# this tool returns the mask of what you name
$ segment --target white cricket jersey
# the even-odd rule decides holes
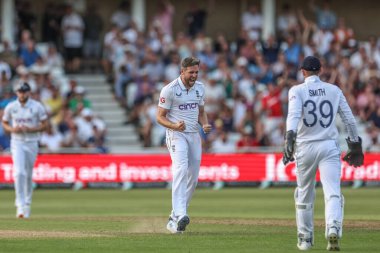
[[[8,104],[5,108],[3,118],[2,120],[10,123],[13,127],[17,126],[36,127],[40,124],[40,122],[47,119],[46,111],[42,104],[39,102],[30,98],[23,107],[18,100],[16,100]],[[12,140],[27,141],[38,141],[41,133],[37,132],[35,133],[11,133]]]
[[[199,106],[204,106],[204,85],[200,82],[196,81],[193,87],[187,90],[182,81],[180,77],[179,77],[167,85],[161,90],[159,102],[158,106],[159,106],[168,110],[167,117],[171,122],[175,123],[179,121],[184,121],[186,128],[184,132],[198,132],[199,130],[198,118],[199,114]]]
[[[324,140],[337,140],[339,134],[335,124],[336,115],[339,114],[348,129],[351,140],[353,139],[357,139],[357,132],[355,119],[343,93],[340,88],[332,84],[321,81],[318,76],[314,75],[306,78],[304,83],[295,86],[290,89],[288,98],[289,102],[287,122],[287,131],[292,130],[297,132],[296,143]]]

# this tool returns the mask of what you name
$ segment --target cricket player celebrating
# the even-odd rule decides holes
[[[45,130],[47,126],[47,115],[45,109],[41,103],[30,98],[30,85],[26,81],[16,86],[16,92],[18,99],[8,104],[5,108],[2,123],[5,130],[11,133],[11,151],[14,168],[14,182],[16,195],[15,204],[17,209],[16,213],[16,217],[21,218],[29,218],[31,213],[32,193],[32,177],[34,164],[38,153],[38,142],[40,132]]]
[[[348,131],[349,136],[347,140],[349,150],[343,159],[353,166],[359,166],[363,164],[364,156],[362,152],[361,139],[358,135],[354,117],[341,90],[337,86],[321,81],[318,76],[322,66],[318,58],[309,56],[304,59],[301,70],[305,78],[304,83],[292,87],[289,92],[289,109],[286,124],[285,148],[283,159],[284,164],[296,160],[297,187],[295,191],[296,216],[298,241],[297,247],[301,250],[309,250],[313,245],[314,232],[313,213],[315,194],[315,177],[317,168],[319,168],[325,202],[325,236],[328,242],[327,251],[340,251],[339,240],[342,236],[344,200],[340,186],[341,169],[340,152],[337,139],[339,134],[335,124],[336,115],[339,113]]]
[[[171,156],[173,177],[172,192],[172,211],[166,228],[172,233],[182,233],[190,222],[189,216],[187,214],[187,208],[197,184],[200,167],[202,147],[199,132],[199,124],[201,124],[204,132],[208,134],[211,130],[204,107],[204,85],[197,81],[200,61],[193,57],[187,57],[182,60],[181,65],[181,73],[179,77],[164,87],[161,92],[158,106],[157,117],[157,122],[167,128],[166,133],[166,143]]]

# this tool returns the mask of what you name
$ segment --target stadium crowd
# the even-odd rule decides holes
[[[302,59],[309,55],[319,56],[323,63],[322,80],[337,84],[343,91],[359,123],[364,149],[369,150],[379,147],[380,111],[380,45],[377,36],[371,36],[365,41],[356,40],[355,32],[345,22],[344,17],[337,17],[326,0],[323,6],[318,6],[311,0],[308,7],[315,13],[315,17],[306,18],[303,10],[284,4],[277,16],[276,33],[262,41],[262,29],[263,17],[259,6],[253,4],[242,14],[238,37],[230,41],[222,32],[213,37],[206,35],[207,17],[216,13],[211,3],[205,10],[193,2],[184,16],[184,29],[174,35],[172,28],[175,7],[168,1],[159,1],[155,15],[149,19],[147,32],[140,32],[131,17],[129,2],[123,1],[110,18],[111,27],[103,31],[104,25],[94,6],[88,7],[89,11],[81,15],[68,5],[64,14],[60,5],[52,3],[47,6],[44,16],[42,42],[50,43],[47,51],[39,52],[34,39],[33,14],[20,13],[26,8],[19,8],[19,34],[17,47],[11,48],[6,41],[2,41],[3,49],[0,55],[1,91],[0,110],[14,97],[12,87],[15,82],[28,81],[33,88],[33,97],[41,100],[49,111],[51,126],[41,139],[41,144],[53,152],[59,152],[59,147],[94,147],[105,153],[105,123],[91,111],[91,103],[86,98],[84,88],[65,76],[65,72],[76,73],[84,70],[83,58],[101,62],[102,68],[118,102],[127,112],[126,124],[134,124],[144,147],[164,147],[165,131],[155,120],[156,109],[160,88],[180,75],[180,59],[192,55],[201,59],[201,70],[198,79],[206,85],[206,110],[213,129],[209,136],[203,136],[205,152],[249,152],[258,147],[282,147],[283,143],[285,117],[287,113],[287,94],[290,87],[303,81],[299,69]],[[7,137],[0,129],[0,146],[4,149],[8,148]]]

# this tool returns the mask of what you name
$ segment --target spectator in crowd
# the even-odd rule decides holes
[[[1,98],[5,91],[11,87],[11,83],[9,79],[7,77],[6,71],[2,70],[4,71],[1,71],[0,76],[0,98]]]
[[[6,151],[10,149],[10,135],[7,133],[5,131],[1,123],[0,125],[0,151],[2,152]],[[2,118],[3,117],[4,109],[3,105],[1,105],[0,110],[0,118]]]
[[[297,66],[299,66],[300,60],[300,58],[302,54],[302,47],[300,43],[296,41],[295,35],[291,35],[293,34],[286,36],[286,41],[284,44],[284,53],[287,64],[291,64],[296,67]]]
[[[236,148],[237,152],[245,153],[249,153],[253,152],[253,148],[259,146],[258,142],[256,141],[255,136],[253,131],[246,131],[242,133],[241,137],[236,144]]]
[[[265,133],[269,133],[273,131],[278,128],[281,123],[282,123],[284,118],[283,117],[281,95],[281,91],[278,86],[277,86],[273,83],[271,82],[267,84],[267,92],[262,98],[262,111],[265,116]]]
[[[43,101],[44,104],[47,110],[50,121],[52,126],[55,127],[61,122],[62,118],[63,108],[64,102],[60,94],[60,92],[58,88],[52,85],[49,88],[51,92],[51,97]]]
[[[41,148],[45,148],[47,153],[59,153],[64,144],[63,141],[63,137],[60,132],[58,132],[50,123],[47,128],[42,134],[40,139],[39,144]]]
[[[248,33],[249,39],[257,41],[260,40],[263,23],[263,18],[258,5],[254,4],[250,4],[247,11],[246,11],[242,14],[241,21],[242,28]]]
[[[153,99],[147,101],[142,110],[140,118],[140,128],[139,130],[141,138],[142,138],[144,147],[156,147],[165,146],[165,140],[166,132],[164,127],[158,123],[156,119],[157,109],[157,102],[159,98],[159,93],[155,91]]]
[[[49,44],[47,54],[44,59],[44,60],[49,68],[50,70],[56,69],[60,70],[60,71],[64,69],[64,61],[61,54],[58,52],[56,46],[53,44]]]
[[[103,153],[107,152],[104,146],[106,127],[104,123],[100,118],[94,118],[94,115],[91,109],[85,108],[81,111],[80,115],[76,117],[74,121],[78,132],[77,133],[78,140],[81,146],[85,148],[95,148],[99,149]]]
[[[342,47],[344,49],[348,47],[348,44],[349,40],[354,38],[354,32],[352,28],[348,27],[347,27],[345,19],[346,18],[340,17],[338,20],[337,28],[335,29],[334,34],[334,40],[338,42]]]
[[[0,53],[0,58],[2,62],[4,62],[8,64],[13,75],[18,63],[17,60],[17,55],[16,48],[13,48],[7,40],[3,40],[1,44],[2,48],[2,50]]]
[[[265,41],[262,41],[261,46],[262,55],[263,55],[265,62],[269,64],[273,64],[277,62],[278,60],[278,56],[281,49],[281,47],[280,49],[281,43],[278,41],[277,41],[274,35],[270,35]]]
[[[221,83],[221,77],[220,77],[215,74],[211,73],[208,79],[208,82],[206,82],[205,89],[206,94],[208,94],[205,100],[206,104],[205,106],[205,110],[212,119],[216,116],[210,116],[210,114],[218,115],[221,107],[222,102],[224,101],[226,97],[226,93],[225,89]]]
[[[69,108],[69,104],[70,100],[74,99],[76,95],[76,94],[75,90],[78,85],[76,80],[74,79],[70,79],[69,82],[68,89],[65,93],[63,98],[64,100],[64,108]],[[81,87],[80,89],[82,89]]]
[[[235,153],[236,151],[236,147],[235,143],[230,137],[229,132],[225,131],[222,131],[220,135],[213,141],[210,149],[209,152],[214,153]]]
[[[13,88],[11,84],[10,83],[7,85],[2,86],[0,96],[0,109],[5,107],[8,103],[16,99],[16,97],[13,91]],[[4,75],[3,73],[3,77],[4,79]]]
[[[112,24],[116,24],[119,29],[122,30],[126,29],[130,24],[131,20],[130,11],[130,5],[129,1],[123,0],[119,5],[117,10],[112,14],[111,18],[111,22]]]
[[[69,100],[68,104],[70,109],[74,114],[75,115],[79,113],[85,108],[90,109],[91,107],[91,102],[85,97],[86,91],[84,87],[82,86],[76,86],[74,90],[74,96]]]
[[[180,57],[177,52],[173,51],[172,50],[169,54],[169,60],[168,64],[165,67],[164,81],[167,82],[170,80],[174,80],[180,73],[179,62],[180,64]]]
[[[199,7],[196,2],[192,1],[190,4],[189,10],[186,13],[184,19],[185,25],[187,29],[187,35],[193,38],[199,33],[205,31],[206,21],[208,15],[207,11]]]
[[[81,65],[82,52],[83,42],[83,34],[85,27],[82,17],[77,13],[76,13],[71,5],[66,5],[66,13],[63,17],[61,27],[63,35],[63,44],[65,51],[66,70],[69,72],[79,72]]]
[[[61,134],[63,137],[63,144],[62,142],[63,147],[67,147],[76,148],[80,147],[79,138],[77,137],[78,131],[78,129],[74,121],[74,116],[73,112],[69,109],[67,108],[63,108],[62,113],[62,118],[58,125],[57,129]]]
[[[112,80],[112,76],[114,48],[114,44],[116,43],[118,44],[117,36],[121,33],[121,31],[116,24],[112,24],[111,28],[106,33],[104,37],[103,43],[103,47],[102,64],[103,70],[107,78],[107,82]]]
[[[135,95],[133,106],[133,107],[129,115],[129,118],[127,122],[124,123],[128,124],[134,124],[137,126],[141,126],[140,117],[146,103],[148,103],[153,99],[154,89],[155,84],[150,79],[147,71],[143,69],[139,75],[138,79],[136,79],[137,91]]]
[[[3,75],[5,80],[9,81],[11,79],[12,75],[12,73],[10,65],[8,63],[4,61],[0,58],[0,72],[2,77],[3,77]],[[3,81],[3,78],[1,78],[2,79]]]
[[[44,42],[51,43],[56,46],[54,47],[59,47],[60,33],[61,30],[60,25],[62,17],[60,15],[59,11],[60,5],[54,2],[48,2],[45,8],[42,19],[42,41]]]
[[[84,41],[83,54],[85,58],[92,69],[92,70],[96,70],[98,67],[97,63],[100,58],[101,52],[101,40],[100,36],[102,32],[103,28],[103,23],[102,18],[98,12],[98,7],[94,4],[89,6],[84,17],[84,23],[85,27],[84,34]],[[88,60],[92,60],[89,64]]]
[[[25,65],[23,66],[29,67],[34,64],[37,60],[37,59],[41,57],[35,46],[35,44],[34,40],[30,40],[28,41],[27,42],[26,47],[21,47],[19,56],[19,60],[20,64]]]
[[[175,12],[175,8],[174,7],[170,2],[169,0],[160,0],[158,3],[157,7],[157,11],[152,20],[153,24],[156,25],[161,28],[162,32],[169,37],[170,41],[172,38],[172,28],[173,16]]]
[[[316,15],[317,20],[317,24],[320,29],[331,30],[335,28],[336,27],[337,19],[336,15],[332,10],[330,4],[331,0],[324,0],[322,9],[316,5],[314,0],[310,0],[309,5],[310,8]]]
[[[289,3],[284,3],[281,8],[281,12],[278,17],[277,20],[277,25],[278,35],[280,39],[283,39],[290,34],[291,34],[297,31],[298,27],[298,20],[296,15],[292,9]]]
[[[18,21],[18,25],[19,31],[21,31],[25,29],[31,31],[31,34],[34,35],[36,34],[36,30],[37,18],[35,14],[33,12],[32,6],[30,1],[17,1],[16,8]]]

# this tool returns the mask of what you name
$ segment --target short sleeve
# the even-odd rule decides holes
[[[43,105],[39,103],[38,106],[38,116],[40,121],[43,121],[47,119],[48,117],[45,109]]]
[[[205,105],[206,93],[205,95],[205,90],[203,87],[202,91],[201,98],[199,102],[199,106],[204,106]]]
[[[6,106],[4,111],[2,119],[3,121],[10,122],[11,120],[11,108],[10,106]]]
[[[161,90],[158,106],[169,110],[171,108],[173,101],[173,94],[171,90],[167,87],[169,86],[165,87]]]
[[[286,127],[287,131],[291,130],[296,131],[300,119],[302,115],[302,99],[300,95],[298,94],[298,90],[294,87],[293,87],[289,90],[288,101],[288,114],[286,123]]]

